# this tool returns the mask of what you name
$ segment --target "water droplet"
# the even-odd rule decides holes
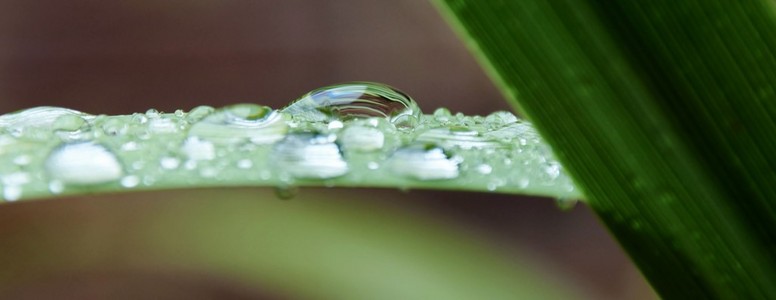
[[[134,151],[138,150],[139,146],[136,142],[132,141],[125,143],[121,146],[121,150],[124,151]]]
[[[426,180],[453,179],[459,175],[459,167],[460,161],[446,153],[443,149],[436,145],[432,144],[415,144],[410,146],[398,149],[389,160],[390,168],[393,172],[405,176],[417,179]]]
[[[3,189],[3,198],[7,201],[15,201],[21,198],[23,190],[20,186],[9,185],[11,186],[4,186]]]
[[[494,128],[501,127],[507,124],[515,123],[520,120],[513,114],[509,112],[505,111],[497,111],[490,114],[485,118],[485,122],[487,123],[489,127]]]
[[[527,178],[520,178],[518,181],[518,187],[522,189],[524,189],[528,187],[530,183],[530,180]]]
[[[237,104],[222,108],[206,117],[192,126],[189,135],[195,136],[218,143],[234,143],[245,140],[249,140],[256,144],[271,144],[283,138],[288,130],[288,126],[282,115],[268,107],[254,104]]]
[[[130,176],[126,176],[121,179],[120,183],[123,187],[128,188],[136,187],[140,182],[140,178],[138,176],[132,175],[128,175]]]
[[[128,126],[125,122],[120,120],[116,118],[109,118],[103,122],[100,126],[105,134],[111,136],[122,136],[126,134],[128,130]]]
[[[576,199],[562,198],[555,198],[556,206],[560,209],[564,211],[568,211],[574,208],[578,202],[578,200]]]
[[[173,133],[177,132],[177,126],[171,119],[167,118],[153,118],[149,123],[148,127],[149,131],[156,133]]]
[[[136,123],[143,124],[147,123],[149,119],[145,114],[138,113],[134,113],[132,116],[131,120]]]
[[[152,119],[159,118],[160,116],[160,112],[157,110],[153,108],[149,109],[148,109],[145,114],[147,117]]]
[[[340,121],[338,120],[334,120],[328,124],[328,129],[332,130],[335,129],[339,129],[343,128],[344,124]]]
[[[279,186],[274,188],[274,190],[277,197],[282,200],[289,200],[293,198],[298,194],[299,190],[299,188],[295,186]]]
[[[52,127],[60,117],[67,116],[73,116],[77,118],[93,117],[81,112],[65,108],[44,106],[27,109],[12,113],[7,114],[0,116],[0,127],[9,132],[12,136],[22,139],[38,141],[44,141],[50,139],[52,132]],[[69,126],[75,126],[72,124],[63,124]]]
[[[379,168],[379,163],[372,161],[371,161],[367,163],[367,168],[371,170],[375,170]]]
[[[13,163],[20,166],[27,165],[32,161],[32,157],[31,156],[26,154],[22,154],[22,155],[17,156],[13,159]]]
[[[186,115],[186,120],[191,123],[193,123],[197,122],[201,120],[215,111],[214,107],[208,106],[198,106],[194,108],[187,114]]]
[[[213,144],[207,141],[200,140],[198,137],[194,136],[195,137],[190,137],[185,140],[180,150],[192,161],[203,160],[212,160],[215,156],[215,148]]]
[[[349,126],[344,130],[340,136],[341,142],[343,146],[346,150],[351,150],[367,152],[381,149],[384,145],[385,139],[383,132],[376,128],[355,125],[353,126]]]
[[[561,168],[559,163],[555,162],[551,162],[546,165],[544,170],[546,174],[550,180],[553,180],[559,177],[561,172]]]
[[[308,178],[323,179],[341,176],[348,172],[348,167],[337,144],[335,143],[336,135],[296,134],[288,136],[273,147],[271,161],[279,165],[277,166],[292,176],[299,178]]]
[[[501,143],[496,140],[482,136],[481,136],[479,132],[465,127],[453,126],[455,127],[443,128],[434,128],[421,133],[416,140],[422,142],[435,143],[446,149],[454,148],[457,147],[463,149],[478,149],[504,147]]]
[[[180,161],[178,158],[172,157],[162,157],[160,160],[160,166],[164,169],[170,170],[175,169],[180,165]]]
[[[52,125],[53,130],[70,131],[76,131],[87,124],[86,120],[84,120],[81,116],[73,114],[66,114],[60,116],[56,118]]]
[[[252,167],[253,166],[253,162],[251,160],[247,159],[242,159],[237,162],[237,167],[243,169],[248,169]]]
[[[394,88],[380,83],[364,82],[352,82],[343,84],[328,86],[314,90],[298,99],[282,110],[285,113],[293,115],[293,117],[308,121],[325,121],[335,119],[349,120],[354,118],[383,117],[396,124],[413,123],[420,119],[422,113],[415,101],[402,92]]]
[[[31,182],[30,174],[25,172],[17,172],[4,175],[0,179],[3,185],[3,198],[7,201],[15,201],[21,198],[23,193],[23,185],[27,184]]]
[[[492,172],[492,168],[490,165],[486,164],[481,164],[477,166],[477,171],[482,174],[486,175],[491,173]]]
[[[440,107],[442,108],[437,108],[433,113],[435,120],[439,122],[444,124],[447,122],[449,122],[452,116],[451,112],[446,108]]]
[[[50,181],[48,186],[51,193],[55,194],[59,194],[63,192],[65,187],[63,182],[59,180],[54,180]]]
[[[50,154],[45,163],[45,167],[49,175],[53,179],[59,180],[66,184],[83,185],[104,183],[116,180],[121,177],[123,171],[121,165],[114,154],[101,145],[84,141],[83,143],[72,143],[63,145],[57,148]]]

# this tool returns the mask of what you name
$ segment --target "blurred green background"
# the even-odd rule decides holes
[[[303,189],[290,201],[278,200],[270,188],[139,193],[16,203],[0,206],[0,296],[4,299],[127,299],[146,298],[169,299],[487,299],[514,298],[649,299],[656,297],[630,262],[584,204],[564,213],[555,207],[553,200],[477,193],[348,189]],[[415,98],[426,114],[441,106],[469,115],[510,109],[461,42],[427,1],[332,0],[238,1],[114,1],[0,0],[0,113],[41,105],[63,106],[94,114],[126,114],[154,108],[167,112],[203,105],[219,106],[239,102],[254,102],[278,108],[316,87],[347,81],[376,81],[396,86]]]

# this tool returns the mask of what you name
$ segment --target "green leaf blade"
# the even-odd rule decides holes
[[[773,134],[773,111],[768,93],[774,83],[773,34],[776,23],[765,1],[741,3],[730,1],[697,2],[693,1],[549,1],[484,2],[451,0],[438,2],[464,33],[501,85],[520,100],[520,107],[535,122],[598,213],[661,294],[667,298],[748,296],[767,298],[776,295],[773,287],[776,270],[772,256],[775,226],[771,197],[774,184],[772,172]]]

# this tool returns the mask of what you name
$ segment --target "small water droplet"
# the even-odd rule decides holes
[[[578,202],[578,200],[576,199],[562,198],[556,198],[556,206],[560,209],[564,211],[568,211],[574,208]]]
[[[56,118],[52,125],[52,129],[56,130],[67,131],[76,131],[80,129],[88,123],[81,116],[73,114],[66,114],[60,116]]]
[[[485,119],[485,123],[487,123],[489,127],[494,128],[501,127],[507,124],[516,123],[519,119],[513,114],[509,112],[505,111],[497,111],[488,115]]]
[[[419,120],[422,113],[415,101],[401,91],[384,84],[368,82],[352,82],[343,84],[328,86],[314,90],[298,99],[282,110],[285,113],[290,114],[297,118],[308,121],[325,121],[334,119],[349,120],[355,118],[382,117],[398,125]]]
[[[153,118],[149,123],[148,127],[149,131],[156,133],[174,133],[178,131],[178,126],[171,119],[167,118]]]
[[[449,122],[452,116],[451,112],[446,108],[441,107],[436,109],[433,113],[435,120],[439,122],[444,124],[447,122]]]
[[[348,172],[348,167],[337,144],[335,143],[336,135],[302,134],[295,134],[288,136],[273,147],[271,160],[280,168],[292,176],[299,178],[308,178],[323,179],[341,176]]]
[[[54,194],[59,194],[63,192],[65,187],[63,182],[59,180],[52,180],[51,182],[50,180],[48,187],[50,192]]]
[[[22,155],[17,156],[13,159],[13,163],[20,166],[28,165],[32,160],[32,158],[30,155],[24,154],[20,154]]]
[[[253,162],[251,160],[247,159],[242,159],[237,162],[237,167],[243,169],[248,169],[252,167],[253,166]]]
[[[3,185],[3,198],[7,201],[13,201],[17,200],[21,198],[23,193],[23,185],[30,183],[31,179],[29,173],[23,172],[17,172],[4,175],[0,179]]]
[[[545,166],[545,170],[544,170],[550,180],[553,180],[559,177],[561,172],[561,168],[559,163],[555,162],[550,162]]]
[[[10,186],[4,186],[3,189],[3,198],[7,201],[12,202],[10,201],[15,201],[21,198],[23,192],[22,187],[13,185],[8,185]]]
[[[389,160],[390,168],[394,173],[413,178],[423,180],[453,179],[459,175],[459,165],[460,161],[451,156],[438,146],[433,144],[415,144],[397,150]]]
[[[48,157],[45,163],[45,167],[49,175],[53,179],[59,180],[66,184],[84,185],[104,183],[116,180],[120,178],[123,172],[122,167],[115,155],[102,145],[88,142],[81,143],[72,143],[63,145],[55,149]]]
[[[335,129],[339,129],[343,128],[344,125],[343,122],[342,122],[338,120],[334,120],[328,124],[328,129],[332,130]]]
[[[372,161],[371,161],[367,163],[367,168],[371,170],[375,170],[379,168],[379,163]]]
[[[132,175],[128,175],[130,176],[126,176],[121,179],[120,183],[123,187],[128,188],[136,187],[140,182],[140,178],[138,176]]]
[[[454,148],[469,149],[480,149],[504,147],[501,143],[496,140],[482,136],[476,131],[465,127],[453,126],[455,127],[443,128],[434,128],[421,133],[416,140],[422,142],[435,143],[446,149]]]
[[[481,164],[477,166],[477,171],[482,174],[486,175],[491,173],[492,172],[492,168],[490,165],[486,164]]]
[[[148,118],[152,119],[159,118],[160,116],[160,112],[157,110],[153,108],[149,109],[148,109],[145,114]]]
[[[214,112],[192,126],[189,135],[195,136],[218,143],[223,144],[235,143],[240,141],[249,140],[256,144],[271,144],[283,138],[288,130],[288,126],[282,115],[268,107],[254,104],[238,104],[225,107]]]
[[[277,197],[282,200],[289,200],[295,197],[299,192],[299,188],[296,186],[279,186],[274,188],[274,190]]]
[[[194,136],[186,139],[182,145],[181,150],[189,159],[193,161],[202,160],[212,160],[215,156],[215,149],[214,145],[210,142],[201,140],[198,137]]]
[[[180,161],[178,158],[172,157],[162,157],[160,160],[160,166],[164,169],[169,170],[176,169],[180,165]]]
[[[144,114],[138,113],[134,113],[132,116],[131,120],[136,123],[140,124],[144,124],[148,122],[148,117]]]
[[[102,131],[107,135],[112,136],[121,136],[126,135],[128,129],[128,125],[124,122],[116,118],[110,118],[106,120],[101,124]]]
[[[139,146],[136,142],[132,141],[122,144],[121,149],[123,151],[134,151],[138,150]]]
[[[530,180],[527,178],[520,178],[518,181],[518,187],[522,189],[524,189],[528,187],[530,183]]]

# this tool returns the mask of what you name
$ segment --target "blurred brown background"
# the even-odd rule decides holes
[[[278,108],[313,88],[346,81],[378,81],[397,87],[415,98],[427,114],[442,106],[468,114],[483,114],[509,108],[496,89],[460,41],[428,2],[415,0],[392,1],[358,0],[213,1],[209,0],[177,1],[58,1],[0,0],[0,113],[41,105],[62,106],[94,114],[126,114],[154,108],[167,112],[203,105],[219,106],[239,102],[254,102]],[[654,297],[646,284],[616,244],[587,208],[580,204],[570,212],[559,211],[551,200],[476,193],[380,190],[393,204],[429,213],[455,223],[509,251],[515,249],[530,253],[587,291],[593,299],[648,299]],[[357,198],[375,191],[341,190],[342,197]],[[303,189],[301,193],[317,193],[312,189]]]

